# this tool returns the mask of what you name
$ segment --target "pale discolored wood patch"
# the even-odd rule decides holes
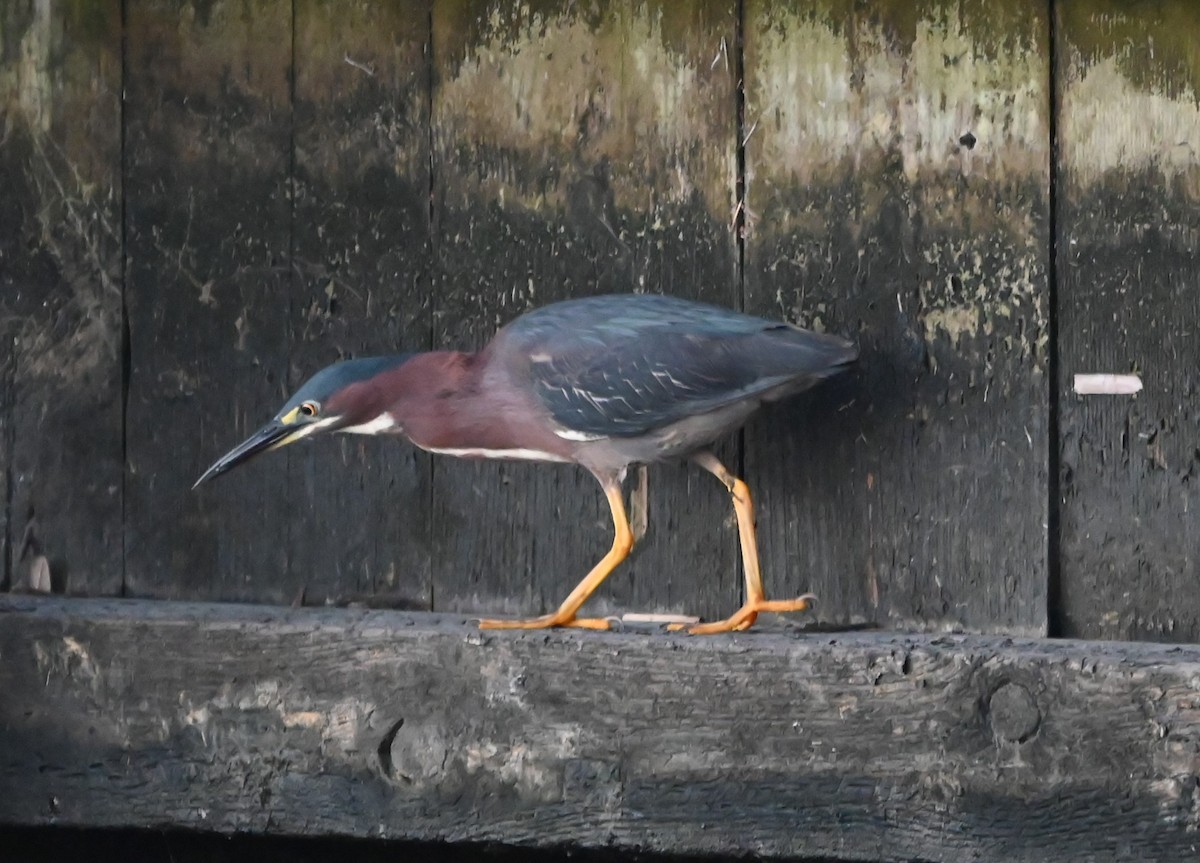
[[[781,595],[810,590],[818,595],[817,615],[826,622],[1043,634],[1047,629],[1050,298],[1048,282],[1050,114],[1048,22],[1045,10],[1022,2],[746,4],[746,309],[859,339],[863,355],[858,377],[833,383],[752,423],[747,436],[747,472],[763,525],[764,577]]]

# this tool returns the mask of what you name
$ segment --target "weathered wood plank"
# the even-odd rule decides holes
[[[119,594],[122,580],[122,286],[120,237],[121,157],[121,20],[119,0],[86,4],[4,4],[0,9],[0,129],[0,299],[1,371],[0,483],[9,522],[3,527],[5,566],[14,582],[25,584],[29,563],[40,553],[49,558],[55,590],[97,594]]]
[[[368,842],[330,837],[283,837],[268,835],[245,835],[231,836],[193,831],[147,830],[66,830],[53,827],[28,827],[0,828],[0,842],[9,858],[24,863],[190,863],[323,863],[334,860],[344,863],[394,863],[398,860],[418,860],[422,863],[615,863],[611,853],[603,851],[583,852],[558,849],[535,852],[525,848],[455,844],[376,841]],[[622,863],[728,863],[732,861],[709,857],[699,860],[669,856],[637,854],[628,856]]]
[[[430,343],[429,142],[429,4],[306,0],[295,5],[295,271],[298,284],[292,306],[292,386],[336,359],[428,349]],[[291,451],[292,498],[306,502],[289,539],[295,577],[305,583],[308,602],[367,594],[398,596],[430,607],[429,458],[395,442],[352,436]]]
[[[179,826],[226,832],[360,836],[667,851],[892,861],[1180,860],[1195,856],[1200,725],[1194,682],[1200,671],[1200,648],[922,636],[751,634],[708,639],[637,633],[486,635],[445,616],[205,605],[11,598],[0,602],[0,798],[3,823],[91,826]]]
[[[0,592],[9,591],[19,583],[20,575],[17,569],[18,562],[11,551],[11,488],[9,474],[12,439],[8,421],[11,386],[10,377],[11,353],[0,346]],[[4,338],[6,326],[0,323],[0,345],[11,345],[11,338]]]
[[[521,311],[559,299],[605,292],[655,291],[737,306],[736,256],[729,211],[736,175],[736,3],[723,0],[687,4],[579,2],[468,3],[439,0],[434,5],[435,242],[439,265],[434,334],[439,346],[477,347]],[[435,602],[438,609],[530,614],[555,607],[611,543],[611,517],[593,478],[574,468],[437,461],[434,465]],[[706,475],[667,466],[650,472],[650,533],[634,558],[609,579],[588,610],[664,610],[713,616],[730,611],[738,601],[736,534],[726,493]],[[729,447],[723,453],[737,468],[737,451]]]
[[[1048,430],[1048,219],[1049,111],[1048,24],[1045,6],[1018,0],[839,3],[822,0],[781,4],[747,0],[745,43],[748,232],[745,251],[747,309],[860,338],[862,373],[774,411],[747,429],[747,474],[758,496],[766,581],[779,594],[811,589],[819,596],[817,614],[826,622],[1040,634],[1046,629]]]
[[[291,117],[291,0],[239,0],[224,4],[191,4],[165,0],[134,0],[127,4],[127,193],[128,305],[131,351],[127,433],[127,585],[135,595],[290,601],[300,586],[289,578],[290,529],[301,517],[279,503],[288,500],[287,454],[246,467],[240,477],[190,492],[191,484],[207,465],[269,417],[286,394],[288,374]]]
[[[1200,414],[1197,409],[1200,314],[1200,105],[1200,6],[1183,0],[1156,0],[1135,6],[1101,0],[1084,4],[1058,3],[1060,114],[1058,241],[1061,425],[1061,611],[1063,633],[1080,636],[1200,641],[1200,597],[1196,592],[1200,543],[1192,501],[1200,468]],[[1073,375],[1094,372],[1138,373],[1145,387],[1136,398],[1074,395]]]
[[[14,329],[15,321],[0,322],[0,592],[7,592],[20,584],[19,561],[12,550],[12,511],[10,469],[13,444],[9,418],[11,408],[12,336],[10,331]],[[0,272],[0,290],[10,287],[9,278]]]

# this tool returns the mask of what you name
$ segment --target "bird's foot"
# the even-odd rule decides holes
[[[480,629],[521,629],[526,630],[565,627],[580,628],[594,630],[609,630],[612,626],[611,620],[607,618],[577,618],[573,616],[556,613],[533,618],[521,619],[480,619],[479,624]]]
[[[795,599],[785,600],[772,600],[760,599],[748,601],[741,608],[728,618],[710,623],[689,625],[683,624],[672,624],[667,628],[672,631],[683,630],[692,635],[706,635],[745,630],[752,626],[760,613],[780,613],[804,611],[809,609],[816,598],[814,594],[806,594]]]

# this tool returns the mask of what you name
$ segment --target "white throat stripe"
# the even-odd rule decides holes
[[[358,434],[373,435],[394,428],[396,424],[392,416],[388,413],[384,412],[368,422],[352,426],[341,428],[341,432]]]
[[[557,462],[568,463],[569,460],[554,454],[536,450],[520,448],[512,449],[495,450],[479,448],[444,448],[422,447],[432,453],[467,458],[477,458]]]

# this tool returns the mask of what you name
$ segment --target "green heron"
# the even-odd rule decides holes
[[[510,322],[478,353],[439,351],[342,361],[323,369],[303,384],[272,420],[210,467],[196,485],[265,452],[322,433],[398,434],[428,452],[472,458],[515,459],[579,464],[596,476],[610,505],[616,535],[611,548],[553,613],[528,620],[481,620],[481,627],[530,629],[560,626],[608,629],[609,620],[576,617],[581,606],[632,549],[634,538],[623,502],[622,483],[628,467],[686,457],[716,476],[731,494],[738,525],[746,588],[745,604],[726,620],[689,627],[688,632],[703,634],[745,629],[763,612],[802,611],[810,606],[811,594],[788,600],[767,600],[761,580],[750,491],[713,455],[711,444],[740,425],[762,404],[797,393],[848,367],[858,357],[855,345],[843,339],[709,305],[666,296],[630,294],[568,300],[536,309]]]

